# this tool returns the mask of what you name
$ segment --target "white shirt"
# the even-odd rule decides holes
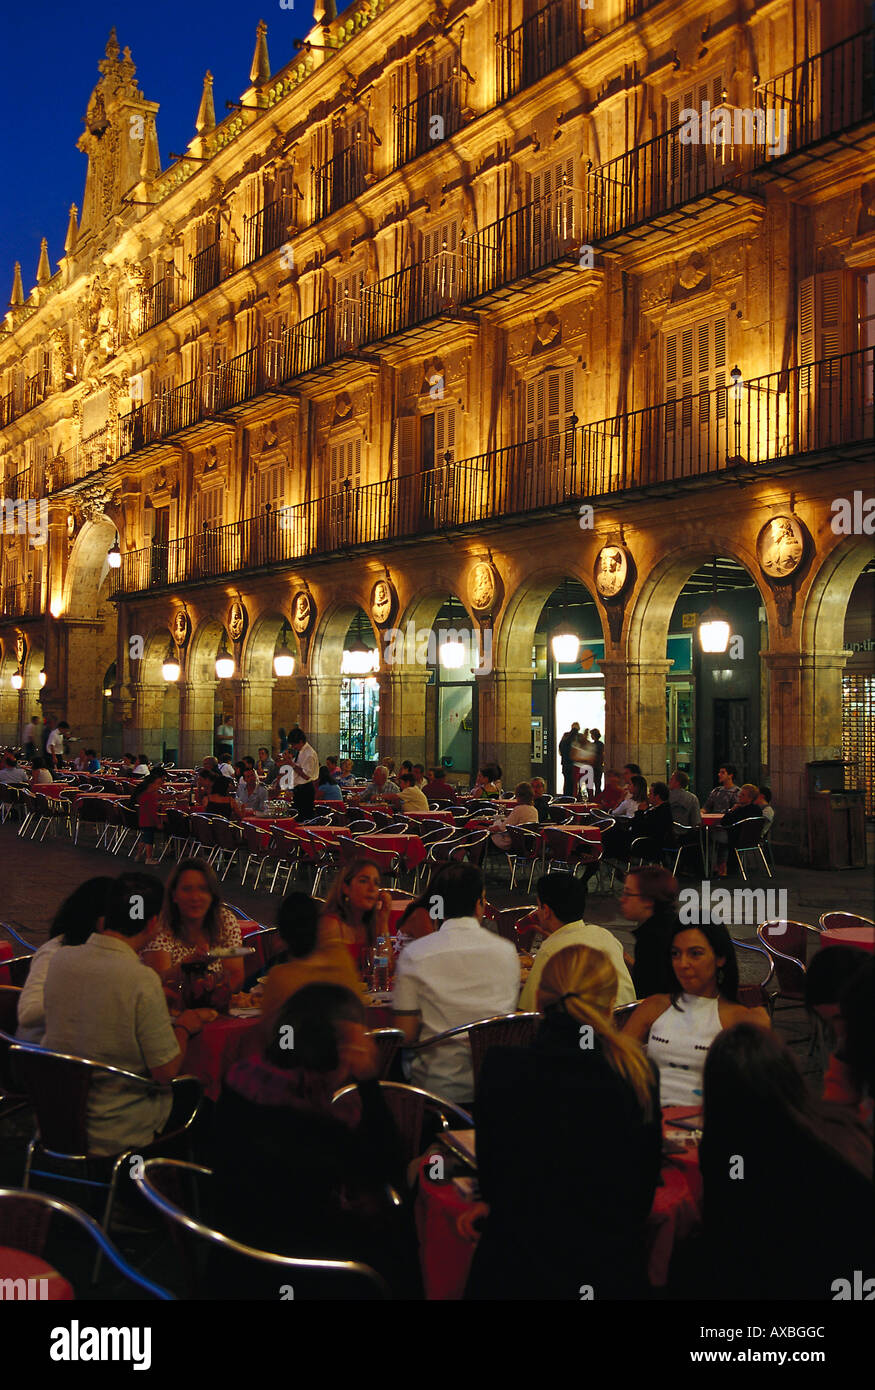
[[[317,780],[319,771],[319,761],[317,751],[306,741],[297,752],[296,761],[292,764],[295,784],[296,786]]]
[[[0,767],[0,783],[8,785],[15,785],[26,784],[28,780],[28,775],[27,770],[19,766],[9,767]]]
[[[52,754],[63,754],[64,739],[63,736],[58,729],[54,729],[49,735],[46,746],[47,751]]]
[[[93,1059],[144,1076],[176,1059],[180,1049],[171,1025],[160,977],[124,941],[95,933],[82,945],[54,953],[45,981],[45,1046],[49,1049]],[[173,1103],[169,1087],[152,1091],[117,1078],[103,1078],[90,1089],[87,1117],[90,1148],[97,1154],[109,1154],[148,1143],[166,1123]]]
[[[136,775],[148,775],[150,770],[148,764],[140,763],[133,768],[133,773]]]
[[[520,977],[518,956],[511,943],[482,928],[474,916],[447,920],[439,931],[409,943],[399,957],[393,995],[393,1007],[400,1012],[418,1012],[422,1015],[421,1042],[448,1029],[492,1016],[516,1012]],[[475,1091],[468,1040],[462,1036],[415,1055],[411,1067],[411,1083],[456,1103],[470,1102]]]
[[[636,997],[635,989],[623,956],[623,949],[617,938],[607,929],[579,920],[564,925],[546,938],[534,958],[534,962],[521,994],[519,1006],[522,1011],[535,1011],[538,982],[549,958],[567,946],[584,945],[603,952],[609,957],[617,972],[618,984],[617,1007],[634,1001]]]
[[[615,817],[627,817],[631,818],[639,808],[639,803],[635,798],[630,796],[622,801],[610,814]]]
[[[670,1006],[651,1025],[647,1047],[648,1056],[658,1066],[660,1075],[660,1106],[685,1106],[702,1102],[702,1087],[704,1063],[711,1044],[722,1028],[719,1016],[719,999],[705,998],[682,993],[677,1002],[679,1007]]]
[[[44,986],[49,967],[57,950],[64,944],[63,935],[48,939],[32,956],[27,978],[18,1001],[18,1024],[16,1036],[20,1040],[38,1044],[42,1044],[45,1028]]]
[[[225,777],[233,781],[236,774],[234,768],[230,763],[225,762],[219,764],[218,769],[219,773]]]

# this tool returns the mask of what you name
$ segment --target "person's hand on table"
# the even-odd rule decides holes
[[[206,1023],[214,1021],[218,1016],[217,1011],[207,1008],[199,1008],[195,1009],[187,1009],[181,1013],[175,1021],[174,1026],[180,1026],[192,1037],[197,1036],[202,1030]]]
[[[482,1201],[478,1201],[467,1204],[457,1217],[456,1225],[459,1235],[470,1242],[477,1244],[483,1231],[476,1229],[475,1223],[487,1217],[490,1212],[489,1204]]]

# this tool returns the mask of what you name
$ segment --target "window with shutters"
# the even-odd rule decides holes
[[[574,411],[574,372],[571,367],[547,372],[524,385],[524,439],[531,440],[561,433],[571,427],[570,418]]]
[[[541,169],[530,176],[528,230],[530,241],[528,258],[529,268],[535,269],[552,262],[572,249],[575,235],[574,159],[569,157]]]
[[[328,496],[328,521],[330,543],[334,548],[350,540],[352,524],[359,502],[355,492],[361,485],[361,436],[354,436],[331,445],[329,453]]]
[[[348,351],[357,348],[361,341],[362,315],[362,293],[365,277],[360,269],[338,278],[335,283],[335,305],[337,346],[339,351]]]
[[[859,277],[858,288],[858,347],[866,352],[864,364],[865,393],[864,397],[866,404],[871,405],[873,401],[873,369],[875,367],[875,272],[867,272]]]
[[[677,429],[688,430],[697,424],[703,427],[725,418],[727,411],[727,320],[725,315],[701,320],[689,326],[664,335],[664,401],[678,403],[675,409],[666,409],[666,429],[671,432]]]
[[[254,482],[254,509],[256,517],[264,514],[268,506],[273,514],[282,509],[285,503],[286,467],[284,461],[257,472]]]
[[[708,113],[721,105],[723,98],[723,84],[722,69],[683,88],[667,99],[665,110],[665,127],[669,135],[669,193],[671,203],[689,197],[712,185],[715,180],[715,169],[720,160],[722,147],[715,148],[710,139],[711,121]],[[690,144],[681,144],[677,127],[686,124],[681,114],[685,111],[695,111],[698,121],[699,142]]]
[[[816,362],[822,364],[819,373],[821,383],[838,377],[841,364],[831,360],[857,348],[859,289],[857,278],[852,271],[838,269],[822,272],[804,279],[799,283],[798,306],[799,361],[802,367]]]
[[[204,490],[197,491],[195,502],[195,531],[198,536],[204,531],[206,525],[212,531],[223,525],[223,510],[224,488],[220,486],[214,486]]]
[[[572,454],[571,418],[574,412],[574,372],[571,367],[546,372],[522,386],[522,427],[525,446],[521,451],[521,466],[518,474],[512,480],[516,504],[522,509],[528,509],[554,501],[560,501],[564,490],[560,467]]]
[[[461,83],[458,54],[451,48],[421,66],[418,77],[418,97],[416,111],[416,154],[423,154],[456,132],[461,127]]]
[[[422,234],[419,274],[419,291],[421,298],[421,311],[423,315],[437,311],[456,301],[458,289],[458,224],[454,219],[435,226]]]

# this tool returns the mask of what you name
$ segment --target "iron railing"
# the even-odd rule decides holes
[[[364,141],[358,137],[353,144],[345,148],[337,148],[332,157],[319,166],[312,169],[313,187],[313,219],[316,223],[361,195],[366,187],[367,162]]]
[[[291,194],[282,194],[278,199],[264,205],[257,213],[243,219],[243,265],[248,266],[270,252],[278,249],[296,229],[295,201]]]
[[[31,580],[4,586],[0,606],[0,617],[37,617],[43,612],[41,580]]]
[[[154,326],[163,321],[181,305],[182,296],[178,292],[176,273],[171,273],[164,276],[150,287],[141,291],[140,298],[140,310],[139,333],[144,333]]]
[[[783,123],[783,144],[786,148],[769,154],[768,158],[776,158],[786,152],[791,153],[852,128],[875,113],[875,29],[870,27],[815,54],[809,56],[762,85],[757,92],[757,106],[764,112],[775,111],[774,128],[780,133]]]
[[[536,82],[583,51],[587,11],[581,7],[580,0],[550,0],[526,17],[504,37],[498,37],[497,54],[497,95],[500,102]]]
[[[467,80],[457,73],[453,73],[448,81],[421,92],[413,99],[399,108],[395,108],[394,157],[393,168],[398,168],[427,152],[459,131],[462,125],[462,111],[467,99]]]
[[[256,568],[293,563],[310,557],[433,534],[535,512],[573,507],[582,501],[749,468],[875,440],[875,347],[736,383],[508,446],[465,460],[355,488],[345,487],[323,496],[124,555],[115,592],[133,594],[161,584],[182,584]]]
[[[218,237],[191,258],[189,289],[189,303],[217,286],[222,278],[221,249],[221,241]]]

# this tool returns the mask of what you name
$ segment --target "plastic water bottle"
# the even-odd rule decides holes
[[[379,935],[375,943],[372,983],[373,991],[377,993],[384,992],[388,987],[389,959],[387,939],[385,935]]]

